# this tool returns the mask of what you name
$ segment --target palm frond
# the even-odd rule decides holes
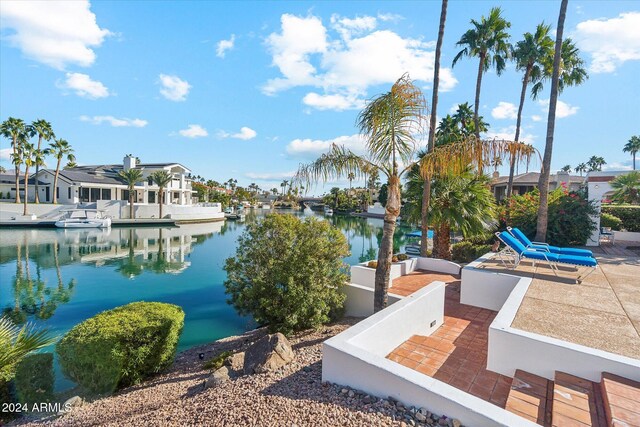
[[[383,169],[369,161],[363,157],[357,155],[343,146],[333,144],[330,151],[322,155],[316,160],[307,164],[301,164],[292,180],[297,184],[302,184],[308,188],[311,184],[321,181],[325,182],[331,179],[337,179],[348,176],[352,172],[357,179],[365,172],[362,171],[374,168],[380,170],[387,175],[391,171]]]

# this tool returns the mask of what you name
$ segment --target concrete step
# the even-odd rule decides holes
[[[505,409],[522,417],[543,426],[547,426],[551,425],[551,412],[550,399],[553,388],[553,382],[541,377],[521,370],[517,370],[514,376]]]
[[[640,382],[634,381],[604,372],[600,383],[607,423],[608,426],[623,427],[640,426]]]
[[[565,427],[585,427],[589,426],[598,427],[605,427],[606,423],[603,402],[599,384],[593,382],[585,379],[561,372],[556,372],[553,389],[552,402],[552,414],[551,416],[552,426]]]

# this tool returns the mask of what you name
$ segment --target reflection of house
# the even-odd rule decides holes
[[[171,173],[174,178],[165,190],[164,204],[190,205],[192,189],[189,169],[177,163],[146,163],[136,164],[136,157],[126,156],[122,165],[104,165],[80,166],[68,169],[60,170],[56,192],[59,203],[69,204],[95,202],[99,200],[128,200],[129,194],[128,187],[124,181],[119,177],[118,172],[135,168],[142,170],[143,179],[135,185],[135,203],[157,203],[158,188],[149,177],[154,171],[165,170]],[[43,169],[38,172],[40,198],[41,202],[48,202],[52,200],[55,170]],[[34,192],[34,187],[30,185],[29,193]]]
[[[577,191],[585,181],[585,177],[571,175],[567,172],[559,172],[556,174],[551,174],[549,180],[549,190],[553,191],[564,183],[570,191]],[[524,194],[533,190],[538,187],[538,182],[541,174],[537,172],[530,172],[525,174],[515,175],[513,181],[513,194]],[[491,189],[497,201],[501,201],[506,197],[506,193],[509,176],[504,176],[500,177],[495,175],[491,182]]]

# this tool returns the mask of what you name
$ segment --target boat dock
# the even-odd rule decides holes
[[[124,227],[129,227],[133,226],[138,227],[171,227],[176,226],[181,222],[174,219],[112,219],[111,228]],[[37,220],[25,221],[5,220],[0,222],[0,228],[57,228],[54,220]]]

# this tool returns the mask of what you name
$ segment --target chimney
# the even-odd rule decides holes
[[[136,167],[136,157],[135,157],[130,154],[125,156],[123,160],[123,164],[124,170],[125,172]]]
[[[494,171],[492,176],[493,178],[494,179],[495,179],[499,178],[500,174],[498,171]]]
[[[570,176],[569,172],[565,171],[558,171],[557,174],[557,184],[560,185],[563,183],[567,184],[568,185],[570,180]]]

